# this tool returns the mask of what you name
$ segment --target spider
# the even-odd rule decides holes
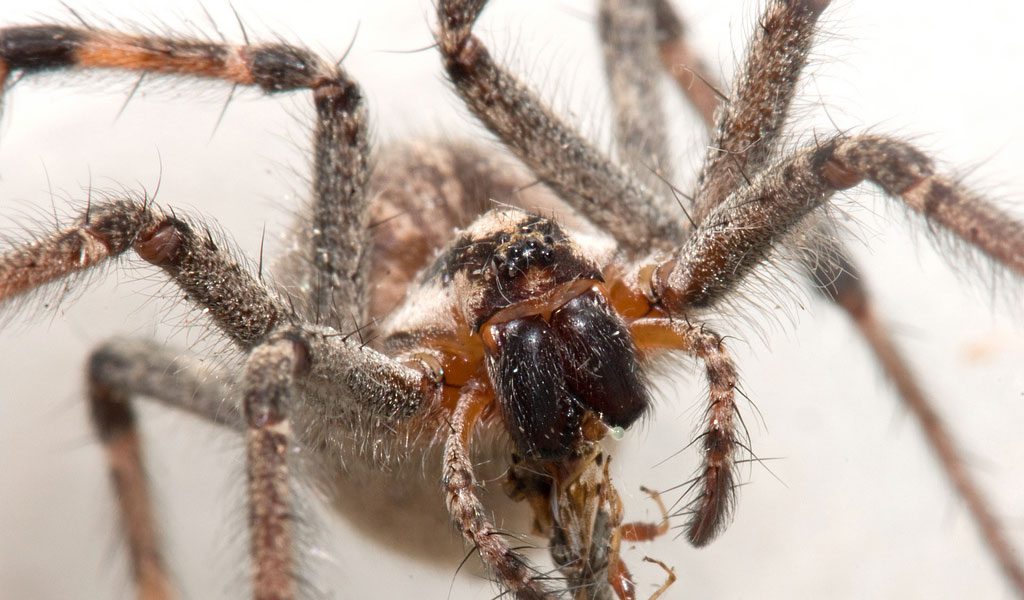
[[[360,81],[361,81],[361,80],[360,79]],[[19,91],[20,93],[20,90]],[[205,207],[204,206],[204,208],[205,208]],[[205,213],[205,210],[204,211]]]

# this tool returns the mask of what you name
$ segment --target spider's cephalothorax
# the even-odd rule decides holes
[[[520,453],[554,460],[575,453],[585,415],[590,412],[610,426],[629,427],[650,404],[629,328],[605,298],[602,265],[610,258],[589,246],[580,246],[555,220],[513,208],[490,210],[454,238],[411,289],[406,302],[411,307],[430,305],[431,309],[415,316],[422,328],[434,331],[433,336],[416,336],[420,357],[426,351],[440,359],[440,375],[448,385],[485,384],[497,401],[504,422]],[[407,317],[398,325],[407,340],[413,317],[398,310]],[[443,366],[456,363],[461,366],[462,377]],[[461,338],[461,344],[451,344],[452,338]]]

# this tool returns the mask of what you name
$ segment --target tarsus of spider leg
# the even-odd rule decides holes
[[[877,317],[873,302],[844,243],[833,234],[824,221],[814,225],[822,235],[817,238],[823,241],[817,251],[832,258],[827,265],[835,269],[834,273],[821,273],[821,264],[815,264],[820,257],[804,257],[803,268],[820,294],[845,312],[865,341],[881,368],[894,383],[902,401],[911,410],[954,488],[964,500],[988,547],[1021,596],[1024,591],[1024,570],[984,496],[966,469],[951,436],[921,388],[908,363],[890,336],[887,328]],[[714,114],[723,95],[716,91],[722,89],[701,58],[686,42],[684,23],[666,0],[655,0],[660,54],[666,70],[673,76],[679,88],[701,115],[709,128],[714,126]],[[680,66],[693,75],[690,80],[682,79]]]

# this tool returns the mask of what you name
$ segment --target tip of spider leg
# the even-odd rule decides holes
[[[732,507],[733,477],[730,469],[710,468],[703,475],[702,494],[692,502],[692,513],[685,527],[687,539],[696,547],[702,547],[715,540],[724,527]]]

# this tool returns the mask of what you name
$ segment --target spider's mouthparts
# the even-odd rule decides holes
[[[637,420],[650,404],[647,388],[639,369],[635,348],[626,325],[611,309],[600,289],[593,285],[545,314],[527,313],[499,322],[489,322],[481,331],[487,356],[488,372],[509,431],[521,451],[530,456],[551,459],[568,455],[581,435],[582,418],[588,413],[596,414],[608,426],[626,428]]]

